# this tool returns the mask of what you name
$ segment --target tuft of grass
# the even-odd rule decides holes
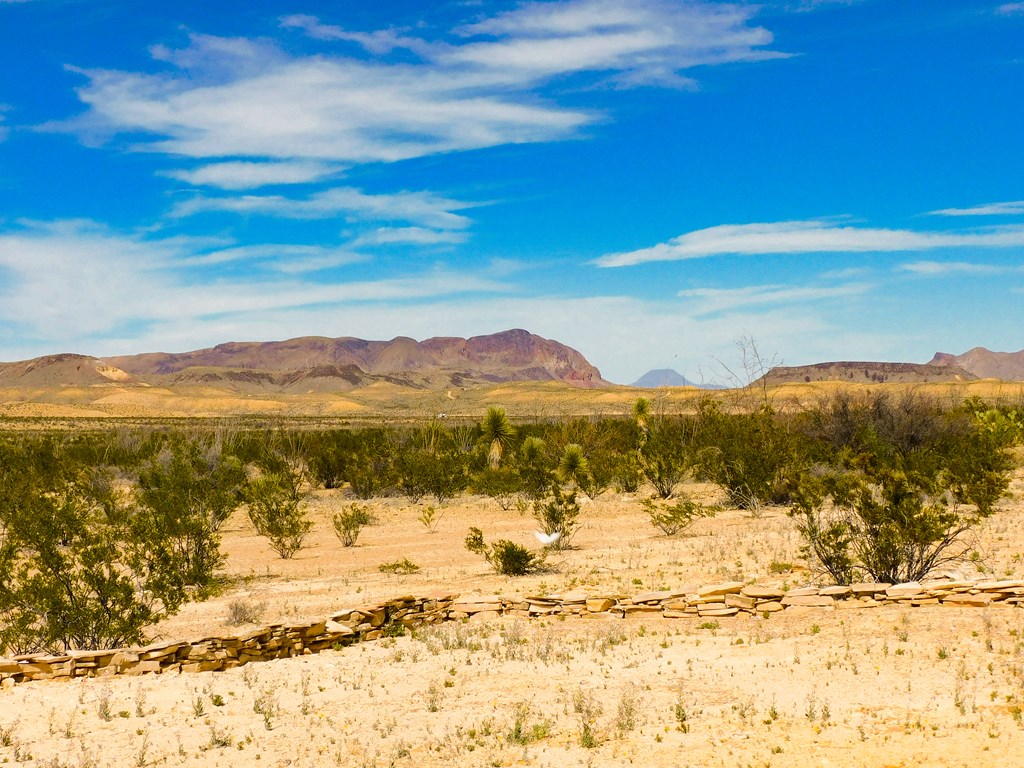
[[[236,626],[248,624],[259,624],[267,607],[267,602],[255,602],[242,598],[238,598],[229,602],[228,609],[228,615],[225,621],[229,626]]]
[[[378,566],[378,570],[383,573],[387,573],[403,575],[410,575],[419,571],[421,567],[407,558],[387,563],[383,563]]]

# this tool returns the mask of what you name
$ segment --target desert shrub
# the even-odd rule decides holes
[[[395,471],[399,490],[416,504],[429,492],[430,479],[436,471],[434,454],[424,450],[406,450],[399,453],[395,462]]]
[[[523,493],[528,497],[535,500],[542,498],[546,493],[554,478],[554,467],[552,462],[548,459],[545,440],[535,435],[529,435],[523,441],[520,447],[516,469],[520,479]]]
[[[290,559],[303,545],[305,539],[314,526],[308,518],[304,503],[304,495],[300,489],[300,478],[297,472],[285,470],[277,472],[267,472],[255,478],[248,483],[244,496],[248,506],[248,516],[257,532],[269,540],[271,546],[283,559]]]
[[[580,511],[576,490],[563,491],[556,483],[549,488],[549,497],[534,502],[534,518],[538,523],[542,532],[549,537],[558,534],[552,542],[550,548],[560,550],[570,548],[572,539],[579,526],[578,519]]]
[[[438,504],[443,504],[467,488],[469,484],[468,455],[453,449],[439,451],[434,455],[431,465],[431,470],[427,478],[427,490],[437,500]]]
[[[643,500],[643,506],[652,524],[668,536],[674,536],[690,527],[695,520],[702,517],[712,517],[715,513],[714,509],[706,506],[687,498],[680,498],[674,504],[658,503],[650,499]]]
[[[354,494],[361,499],[367,499],[386,494],[396,482],[394,462],[395,456],[395,435],[389,430],[362,430],[356,434],[355,446],[347,465],[347,479]]]
[[[817,563],[838,583],[847,584],[862,573],[874,581],[898,583],[923,579],[937,568],[962,559],[970,548],[964,541],[965,535],[991,514],[992,509],[963,504],[939,481],[899,470],[877,469],[870,474],[849,472],[829,473],[807,479],[796,494],[791,512],[805,543],[804,554]]]
[[[256,624],[260,622],[267,606],[267,602],[254,602],[240,597],[229,602],[228,607],[228,615],[226,619],[226,623],[231,626],[238,626],[248,624]]]
[[[176,611],[192,595],[182,580],[177,559],[167,555],[173,544],[164,529],[139,523],[129,497],[119,491],[110,474],[83,467],[50,446],[0,452],[0,652],[61,652],[69,650],[106,648],[142,642],[144,627]]]
[[[491,468],[489,466],[472,476],[471,486],[476,492],[494,499],[503,511],[511,510],[521,486],[521,481],[517,471],[508,467]]]
[[[372,522],[372,516],[366,506],[353,503],[347,509],[336,512],[332,517],[332,522],[335,533],[346,548],[354,546],[361,530]]]
[[[661,498],[666,499],[672,496],[676,488],[684,479],[690,466],[689,453],[687,445],[685,425],[681,419],[662,416],[656,417],[644,416],[642,420],[644,427],[639,440],[639,446],[636,452],[639,464],[639,469]]]
[[[465,545],[468,550],[483,557],[498,574],[511,576],[526,575],[537,572],[543,567],[544,559],[544,554],[534,552],[521,545],[502,539],[488,545],[484,540],[482,531],[478,528],[472,527],[465,540]]]
[[[750,413],[725,414],[716,402],[708,400],[701,404],[696,425],[696,441],[699,448],[699,471],[701,476],[721,486],[728,494],[731,502],[741,509],[759,510],[764,503],[786,503],[808,463],[802,441],[789,427],[788,422],[773,411],[770,406],[764,405]]]
[[[641,464],[635,452],[630,451],[617,455],[613,461],[612,468],[612,476],[615,489],[621,493],[637,493],[644,478],[641,469]]]
[[[178,437],[139,475],[137,492],[138,512],[133,517],[134,528],[140,536],[149,531],[159,531],[168,545],[163,557],[167,572],[177,572],[176,580],[183,586],[193,587],[204,593],[212,586],[215,573],[222,561],[218,531],[222,523],[241,503],[242,486],[245,480],[244,469],[236,458],[215,452],[209,442]]]

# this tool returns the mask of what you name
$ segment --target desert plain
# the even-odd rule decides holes
[[[769,616],[742,614],[710,621],[700,618],[496,618],[445,623],[336,650],[207,673],[44,681],[7,685],[0,692],[0,762],[38,766],[621,766],[1012,766],[1024,759],[1024,609],[1003,605],[975,608],[934,605],[847,610],[793,607]],[[549,554],[545,572],[518,578],[498,576],[463,544],[469,526],[539,549],[529,512],[502,509],[490,497],[464,496],[437,508],[432,529],[422,521],[425,505],[395,498],[368,501],[376,519],[351,547],[343,547],[330,528],[331,513],[353,501],[345,489],[314,491],[308,503],[316,528],[293,560],[280,559],[238,511],[223,528],[227,586],[218,597],[190,605],[148,632],[154,641],[236,633],[264,624],[322,618],[340,609],[439,590],[471,595],[527,596],[570,592],[623,595],[733,581],[791,588],[825,581],[805,565],[795,527],[784,508],[767,507],[757,514],[726,507],[673,538],[652,527],[636,495],[608,492],[585,502],[573,548]],[[1016,471],[1009,495],[973,538],[960,578],[1024,578],[1024,471]],[[725,496],[712,485],[689,483],[686,492],[706,502],[726,505]],[[382,572],[379,566],[407,559],[420,569],[408,574]]]

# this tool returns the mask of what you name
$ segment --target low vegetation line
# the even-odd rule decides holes
[[[155,673],[222,671],[249,663],[312,654],[361,642],[399,635],[425,625],[448,621],[484,620],[508,615],[526,619],[557,616],[602,619],[638,617],[713,620],[744,614],[765,617],[791,609],[817,609],[827,611],[878,608],[887,605],[942,606],[967,608],[1024,606],[1024,580],[939,580],[892,584],[878,583],[806,587],[789,590],[734,582],[641,593],[631,596],[572,593],[517,597],[495,595],[467,596],[439,592],[417,597],[405,596],[362,607],[345,609],[324,620],[303,623],[275,624],[247,632],[185,641],[171,641],[140,647],[90,651],[71,651],[64,655],[28,654],[0,660],[0,685],[6,687],[30,681]]]

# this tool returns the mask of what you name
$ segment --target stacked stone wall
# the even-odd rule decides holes
[[[149,646],[95,651],[72,651],[62,655],[32,654],[0,659],[0,684],[7,686],[32,680],[158,673],[203,672],[229,669],[249,663],[310,654],[445,621],[483,620],[510,615],[528,619],[552,616],[573,616],[587,619],[643,617],[677,619],[716,619],[745,614],[765,617],[794,608],[812,608],[833,611],[877,608],[886,605],[973,607],[1024,605],[1024,580],[939,580],[901,584],[863,583],[846,586],[811,586],[789,590],[733,582],[631,595],[571,593],[521,597],[490,595],[468,597],[447,593],[400,597],[379,603],[346,609],[320,621],[271,625],[248,632],[153,644]]]

